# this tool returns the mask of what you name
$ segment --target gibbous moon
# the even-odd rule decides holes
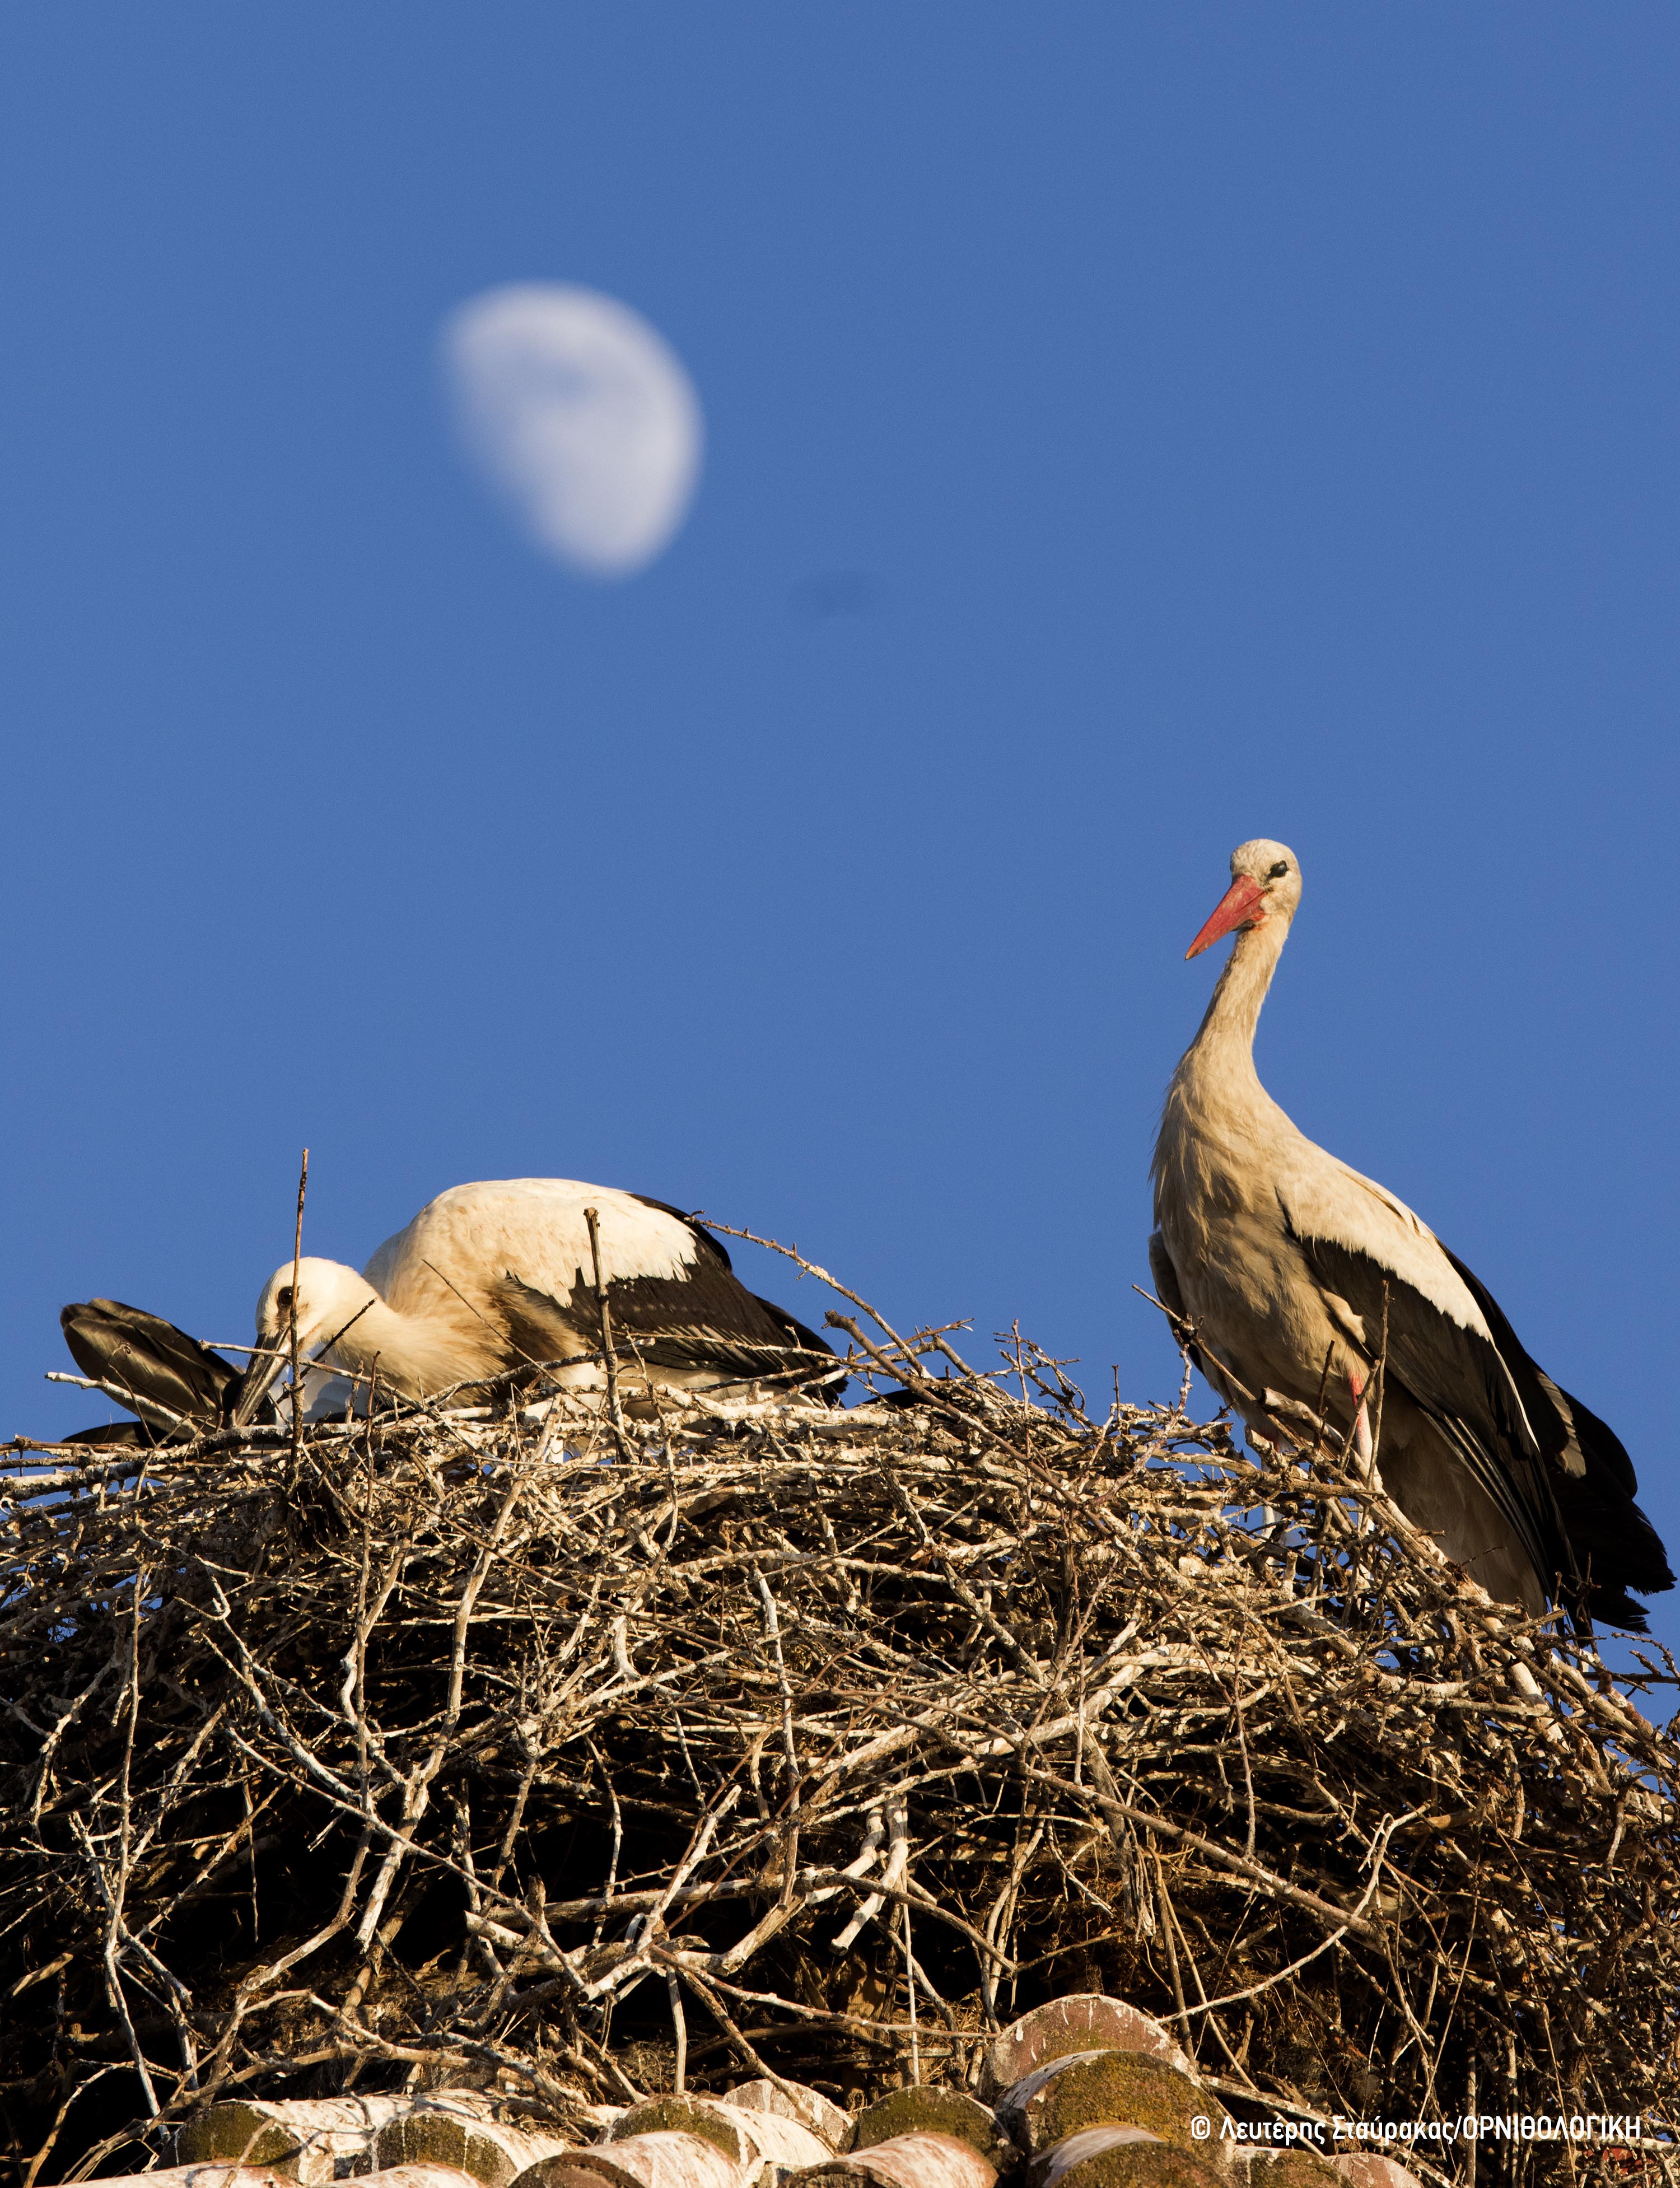
[[[691,505],[700,468],[703,421],[696,392],[679,359],[657,330],[629,307],[602,293],[561,284],[525,283],[492,289],[459,306],[444,325],[443,351],[469,444],[493,481],[510,499],[538,544],[574,570],[600,578],[627,578],[651,562],[674,539]]]

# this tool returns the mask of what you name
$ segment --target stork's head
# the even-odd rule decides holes
[[[380,1296],[365,1277],[343,1264],[315,1257],[304,1257],[295,1265],[290,1260],[277,1269],[263,1289],[257,1307],[255,1350],[233,1409],[236,1425],[249,1423],[263,1396],[290,1359],[295,1304],[299,1359],[334,1344]]]
[[[1187,951],[1187,958],[1195,956],[1222,936],[1235,930],[1249,930],[1276,919],[1286,930],[1300,899],[1299,863],[1287,846],[1270,839],[1254,839],[1239,845],[1231,855],[1232,884]]]

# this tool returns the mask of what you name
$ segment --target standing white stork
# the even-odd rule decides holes
[[[1626,1450],[1607,1425],[1549,1379],[1525,1351],[1487,1289],[1396,1197],[1308,1141],[1260,1086],[1251,1052],[1258,1018],[1301,894],[1299,864],[1285,845],[1263,838],[1242,844],[1231,856],[1232,884],[1186,955],[1235,931],[1236,940],[1206,1014],[1168,1090],[1153,1163],[1156,1226],[1149,1255],[1159,1298],[1179,1321],[1206,1379],[1258,1430],[1266,1430],[1262,1398],[1268,1389],[1313,1407],[1331,1368],[1325,1408],[1358,1446],[1369,1441],[1361,1400],[1388,1325],[1378,1463],[1384,1486],[1407,1516],[1496,1597],[1539,1614],[1554,1595],[1574,1614],[1643,1633],[1646,1615],[1627,1592],[1655,1593],[1674,1585],[1661,1542],[1634,1500],[1638,1480]]]
[[[751,1293],[733,1273],[727,1252],[698,1221],[675,1208],[632,1193],[567,1180],[522,1179],[461,1185],[443,1193],[376,1251],[362,1274],[337,1262],[307,1256],[297,1264],[296,1313],[299,1354],[412,1399],[527,1367],[557,1362],[544,1381],[585,1392],[604,1389],[603,1325],[587,1210],[597,1215],[600,1274],[625,1395],[646,1396],[648,1384],[708,1390],[757,1381],[836,1392],[846,1373],[826,1341],[777,1305]],[[275,1271],[257,1302],[255,1353],[232,1409],[236,1424],[249,1421],[290,1356],[295,1266],[290,1260]]]

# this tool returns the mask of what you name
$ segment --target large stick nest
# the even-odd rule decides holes
[[[922,1339],[889,1356],[922,1401],[836,1413],[797,1404],[691,1410],[623,1430],[587,1413],[407,1414],[137,1452],[26,1450],[5,1487],[8,1572],[0,1659],[0,2087],[23,2169],[46,2181],[142,2160],[157,2130],[214,2098],[478,2082],[558,2115],[682,2079],[702,2088],[769,2071],[848,2093],[969,2073],[981,2033],[1045,1997],[1103,1988],[1166,2017],[1228,2099],[1316,2114],[1424,2118],[1472,2111],[1671,2112],[1680,2033],[1678,1754],[1580,1642],[1494,1605],[1323,1451],[1249,1457],[1177,1407],[1118,1407],[1102,1421],[1028,1347],[1013,1390],[963,1371],[921,1386]]]

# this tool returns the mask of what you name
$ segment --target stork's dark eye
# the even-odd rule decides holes
[[[291,1286],[282,1287],[276,1295],[276,1305],[283,1311],[289,1311],[292,1304],[293,1294]]]
[[[1281,860],[1273,865],[1269,871],[1268,879],[1276,880],[1286,875],[1288,871],[1288,861]]]

